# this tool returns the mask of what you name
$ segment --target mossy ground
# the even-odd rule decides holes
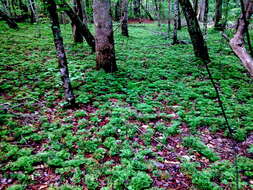
[[[0,120],[1,125],[0,132],[0,188],[17,189],[121,189],[187,189],[195,187],[199,189],[236,189],[235,169],[233,165],[233,142],[224,123],[215,93],[204,66],[194,57],[191,44],[170,46],[171,40],[166,39],[166,25],[159,29],[155,24],[133,24],[129,26],[130,38],[122,37],[117,28],[115,32],[116,55],[119,71],[111,74],[95,70],[95,58],[86,43],[74,45],[72,41],[70,25],[62,25],[62,30],[74,92],[77,98],[78,107],[71,109],[63,109],[64,100],[51,31],[49,24],[34,25],[20,24],[20,30],[11,30],[1,21],[0,40],[0,94],[1,113]],[[238,164],[240,173],[239,186],[243,190],[253,188],[252,179],[253,173],[252,150],[253,108],[253,95],[252,81],[219,33],[210,28],[208,38],[208,46],[212,61],[210,68],[216,81],[219,85],[223,100],[230,123],[236,132],[233,139],[237,141],[237,147],[239,151]],[[180,40],[190,41],[185,27],[179,34]]]

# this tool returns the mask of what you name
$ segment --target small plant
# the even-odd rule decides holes
[[[209,148],[202,142],[201,141],[201,140],[196,137],[192,136],[188,136],[190,137],[185,137],[183,140],[183,145],[185,146],[193,149],[200,153],[212,161],[216,161],[220,159],[218,155]]]
[[[150,186],[152,182],[152,180],[150,176],[146,173],[142,172],[138,172],[134,177],[133,176],[130,182],[130,185],[127,187],[131,190],[139,190],[144,189],[150,187]]]

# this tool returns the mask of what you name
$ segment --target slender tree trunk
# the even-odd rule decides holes
[[[204,15],[203,26],[204,24],[203,33],[205,39],[207,35],[207,31],[208,19],[208,7],[209,3],[208,5],[208,0],[205,0],[205,6]]]
[[[173,36],[173,40],[172,44],[178,44],[179,42],[177,36],[178,25],[179,9],[179,4],[178,0],[175,0],[174,3],[174,14],[175,12],[174,19],[174,25]]]
[[[120,6],[122,2],[120,1],[122,0],[117,0],[117,1],[115,5],[115,19],[114,17],[115,21],[120,21],[121,10],[121,6]]]
[[[114,39],[113,35],[112,18],[110,8],[110,0],[94,0],[93,5],[93,15],[96,33],[96,38],[95,36],[96,44],[96,57],[97,69],[101,69],[102,68],[107,72],[113,72],[117,70],[116,60],[115,58]]]
[[[207,47],[206,45],[202,34],[200,28],[196,15],[189,0],[179,0],[181,6],[186,20],[187,21],[188,31],[190,35],[194,50],[195,56],[199,58],[206,63],[207,63],[210,61]]]
[[[52,25],[52,30],[54,38],[54,42],[56,49],[59,65],[60,72],[62,81],[63,81],[64,92],[66,101],[72,105],[75,103],[75,98],[72,89],[69,76],[68,65],[66,56],[63,43],[63,39],[61,35],[60,25],[59,22],[56,6],[54,0],[44,0],[47,5],[47,8],[51,19]]]
[[[31,21],[29,22],[34,23],[36,22],[36,17],[35,4],[34,0],[29,0],[29,6],[31,14],[30,19]]]
[[[222,30],[223,28],[221,23],[220,22],[222,18],[222,0],[216,0],[215,11],[214,24],[214,28],[217,30]]]
[[[244,43],[244,35],[247,29],[248,21],[252,15],[253,13],[253,1],[248,1],[248,2],[245,15],[246,20],[246,24],[245,22],[245,18],[244,20],[243,15],[241,15],[238,22],[239,22],[239,24],[236,32],[234,36],[230,41],[229,43],[232,49],[236,55],[241,61],[243,65],[248,71],[250,74],[252,78],[253,76],[253,60],[252,56],[248,53]]]
[[[74,12],[70,6],[66,3],[66,0],[61,0],[61,4],[60,2],[59,6],[64,9],[65,13],[68,15],[72,22],[73,23],[75,24],[79,31],[80,31],[87,42],[92,49],[92,51],[95,51],[95,40],[93,36],[87,27],[82,21]]]
[[[177,0],[177,4],[178,4],[176,8],[177,8],[176,11],[178,15],[177,18],[177,30],[181,30],[181,26],[182,28],[181,23],[181,17],[180,10],[179,1]]]
[[[0,11],[0,18],[1,16],[3,20],[7,23],[9,27],[14,29],[18,29],[18,26],[14,20],[9,17],[6,13],[1,10]]]
[[[121,8],[122,12],[121,27],[122,34],[123,36],[127,36],[127,37],[129,36],[128,31],[128,0],[122,0],[122,10]]]
[[[75,43],[81,43],[83,42],[83,38],[82,33],[80,30],[81,29],[77,27],[75,23],[72,22],[72,26],[73,38]],[[82,4],[81,0],[73,0],[74,7],[74,11],[77,16],[78,16],[81,21],[83,21],[83,15]]]
[[[171,0],[168,0],[168,39],[170,37],[171,27]]]
[[[161,18],[160,11],[160,0],[156,0],[154,1],[155,3],[155,9],[158,22],[158,27],[162,26],[161,25],[161,20],[160,16]]]

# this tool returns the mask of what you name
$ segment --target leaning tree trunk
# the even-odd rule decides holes
[[[173,36],[173,40],[172,44],[178,44],[179,42],[177,36],[178,25],[179,9],[179,4],[178,0],[175,0],[174,3],[174,25]]]
[[[0,11],[0,18],[1,16],[3,20],[7,23],[9,27],[14,29],[18,29],[18,26],[14,20],[9,17],[6,13],[1,10]]]
[[[82,33],[80,30],[81,29],[77,27],[75,23],[72,22],[72,26],[73,38],[75,43],[81,43],[83,42],[83,38]],[[83,15],[82,4],[81,0],[73,0],[74,7],[74,11],[76,15],[80,18],[81,21],[83,21]]]
[[[107,72],[113,72],[117,70],[114,45],[113,29],[112,24],[112,18],[110,8],[110,0],[94,0],[93,5],[93,15],[96,33],[96,38],[95,36],[96,44],[96,57],[97,69],[101,69],[102,68]]]
[[[52,25],[52,29],[54,40],[54,42],[56,49],[59,65],[60,72],[62,81],[63,81],[64,92],[66,101],[71,105],[73,105],[75,102],[75,98],[72,89],[69,76],[68,65],[66,56],[63,43],[63,39],[61,35],[60,25],[55,2],[53,1],[55,0],[44,0],[47,6],[48,11],[51,19]]]
[[[135,18],[139,18],[140,16],[140,3],[141,5],[140,0],[133,0],[134,8],[133,9]]]
[[[37,22],[36,21],[36,17],[35,4],[34,0],[29,0],[29,6],[31,14],[30,18],[30,22],[33,23]]]
[[[248,53],[245,47],[244,40],[244,35],[247,29],[248,21],[249,20],[253,13],[253,1],[251,0],[250,0],[247,5],[246,10],[245,17],[244,19],[242,14],[238,22],[239,24],[236,32],[233,38],[229,41],[230,46],[236,55],[241,61],[243,65],[248,71],[250,74],[252,78],[253,76],[253,60],[252,56]],[[246,19],[246,24],[245,22]]]
[[[127,37],[129,36],[128,31],[128,0],[122,0],[122,11],[121,26],[121,31],[123,36],[127,36]]]
[[[200,28],[195,12],[192,7],[191,2],[188,0],[179,0],[181,6],[186,20],[187,21],[188,31],[190,35],[194,50],[195,56],[199,58],[206,63],[207,63],[210,61],[207,47],[206,45],[202,34]]]
[[[59,6],[64,9],[65,13],[68,15],[72,22],[73,23],[75,24],[77,28],[81,33],[87,42],[88,44],[92,49],[92,51],[95,51],[95,40],[93,36],[86,25],[83,22],[74,12],[71,7],[67,4],[66,0],[61,0],[61,4],[60,2]]]
[[[145,11],[145,13],[152,22],[154,20],[147,8],[144,7],[142,3],[140,4],[141,8]],[[130,3],[130,5],[131,5],[131,4]]]
[[[222,0],[216,0],[215,11],[214,24],[214,28],[217,30],[222,30],[223,28],[221,23],[220,22],[222,18]]]

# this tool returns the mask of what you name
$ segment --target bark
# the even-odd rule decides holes
[[[50,17],[52,24],[51,28],[53,33],[54,41],[55,46],[58,59],[59,66],[61,77],[63,83],[65,98],[68,103],[72,105],[75,103],[75,98],[72,89],[69,76],[68,65],[66,56],[63,43],[63,39],[61,35],[60,25],[55,2],[53,1],[55,0],[44,0],[45,4],[46,2],[47,7]]]
[[[252,78],[253,76],[253,59],[251,55],[247,52],[244,42],[244,37],[243,39],[245,32],[246,32],[248,23],[246,22],[245,24],[245,18],[244,20],[243,16],[242,14],[238,21],[239,23],[239,24],[236,32],[234,36],[229,42],[231,48],[236,55],[241,61],[243,65],[248,71],[250,74]],[[253,1],[249,1],[249,2],[247,5],[245,16],[247,22],[248,21],[253,13]]]
[[[59,6],[64,9],[65,13],[68,15],[72,22],[73,23],[75,24],[77,28],[81,33],[87,42],[88,44],[92,49],[92,51],[95,51],[95,40],[93,36],[87,27],[82,21],[74,12],[71,7],[67,4],[66,0],[62,0]]]
[[[216,30],[220,30],[223,29],[222,24],[220,22],[222,18],[222,0],[216,0],[215,11],[214,23],[214,27]]]
[[[101,69],[102,68],[107,72],[113,72],[117,70],[116,60],[115,58],[114,39],[113,35],[112,18],[110,8],[110,0],[94,0],[93,5],[93,15],[96,33],[96,38],[95,36],[96,44],[96,57],[97,69]]]
[[[127,36],[127,37],[129,36],[128,31],[128,0],[122,0],[122,12],[121,27],[121,31],[123,36]]]
[[[141,7],[145,12],[145,13],[148,17],[149,19],[153,21],[154,20],[149,11],[144,7],[142,3],[141,2]]]
[[[14,20],[9,17],[6,13],[1,10],[0,11],[0,18],[1,16],[3,20],[7,23],[9,27],[14,29],[18,29],[18,26]]]
[[[80,29],[80,28],[77,27],[75,23],[72,22],[72,26],[73,38],[75,43],[81,43],[83,42],[83,38],[82,33]],[[74,11],[76,15],[80,18],[81,21],[83,21],[83,15],[82,4],[81,0],[73,0],[74,7]]]
[[[139,18],[140,16],[140,3],[141,5],[140,0],[133,0],[134,8],[133,7],[134,13],[135,18]]]
[[[206,45],[202,34],[200,28],[196,15],[189,0],[179,0],[179,2],[181,6],[187,23],[188,29],[189,34],[192,42],[195,56],[199,58],[206,63],[207,63],[210,61],[207,47]]]

